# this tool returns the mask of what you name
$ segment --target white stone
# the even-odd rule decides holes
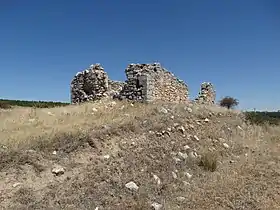
[[[188,109],[187,107],[187,111],[190,113],[192,113],[193,110],[189,107]]]
[[[113,106],[117,104],[114,100],[113,102],[111,102],[112,107]]]
[[[174,179],[177,179],[178,177],[176,173],[174,172],[172,172],[172,175]]]
[[[193,178],[192,177],[192,175],[190,173],[186,172],[183,174],[189,179]]]
[[[229,147],[229,145],[225,143],[223,143],[223,146],[228,149]]]
[[[180,202],[182,202],[186,200],[186,198],[181,196],[179,197],[177,197],[176,200]]]
[[[207,118],[204,119],[205,122],[209,122],[210,120]]]
[[[180,152],[177,154],[184,159],[187,159],[188,158],[188,154]]]
[[[168,110],[163,107],[159,107],[161,108],[158,108],[158,111],[161,113],[167,114],[168,112]]]
[[[94,112],[95,112],[99,111],[95,108],[92,108],[93,113]]]
[[[185,130],[184,126],[180,126],[177,128],[180,132],[184,133],[185,131]]]
[[[197,141],[201,140],[195,135],[192,137]]]
[[[105,159],[109,159],[110,157],[110,155],[104,155],[103,158]]]
[[[51,116],[54,116],[54,114],[50,112],[46,113]]]
[[[242,127],[238,125],[237,127],[239,130],[243,130],[243,128]]]
[[[185,145],[184,148],[184,150],[189,150],[191,148],[187,145]]]
[[[55,155],[57,154],[57,151],[53,151],[52,154]]]
[[[189,156],[194,159],[195,158],[199,157],[198,156],[196,152],[193,151],[189,153]]]
[[[189,182],[185,181],[183,181],[183,183],[185,186],[189,186],[191,184]]]
[[[61,175],[65,173],[65,169],[61,166],[58,165],[56,166],[52,169],[52,173],[58,176],[59,175]]]
[[[131,190],[133,190],[137,191],[139,188],[136,183],[135,184],[132,180],[130,183],[129,181],[126,185],[125,183],[125,187]]]
[[[153,177],[159,186],[161,184],[161,180],[160,179],[157,175],[153,174]]]
[[[12,184],[13,188],[15,188],[21,185],[23,183],[16,182],[18,183],[14,183],[13,186]]]
[[[150,205],[155,209],[153,210],[160,210],[163,206],[163,205],[155,202]]]
[[[172,159],[174,159],[176,163],[181,162],[181,159],[175,157]]]

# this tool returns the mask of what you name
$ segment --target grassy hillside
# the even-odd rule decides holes
[[[71,105],[63,107],[37,109],[21,107],[0,111],[0,205],[1,209],[93,209],[104,210],[117,209],[121,210],[132,209],[233,209],[279,209],[280,205],[280,158],[280,127],[273,125],[262,126],[249,123],[243,113],[212,106],[200,106],[192,104],[170,104],[164,103],[148,104],[132,104],[125,102],[104,101],[85,104],[78,106]]]

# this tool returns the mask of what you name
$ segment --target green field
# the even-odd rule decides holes
[[[46,108],[56,107],[61,106],[66,106],[70,104],[70,103],[61,102],[45,101],[30,101],[20,100],[16,100],[0,99],[0,108],[10,108],[14,106],[29,107]]]

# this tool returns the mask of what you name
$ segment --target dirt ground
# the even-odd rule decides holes
[[[194,209],[233,209],[272,210],[280,209],[280,127],[251,125],[245,122],[242,113],[213,106],[189,104],[131,104],[127,102],[101,101],[82,105],[47,109],[21,108],[0,111],[0,209],[87,209],[100,210],[153,209],[157,210]]]

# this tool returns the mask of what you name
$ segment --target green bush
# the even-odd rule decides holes
[[[0,109],[7,109],[11,108],[11,105],[8,105],[10,104],[4,101],[0,101]]]
[[[274,112],[245,112],[245,117],[246,121],[252,124],[259,125],[263,125],[267,124],[272,125],[279,125],[280,123],[280,113]]]
[[[223,97],[225,98],[221,99],[219,103],[220,103],[220,106],[225,107],[229,109],[233,108],[239,104],[238,100],[232,97],[226,96],[228,97]]]
[[[13,106],[29,107],[44,108],[50,108],[54,107],[65,106],[69,105],[69,103],[60,102],[44,101],[32,101],[14,100],[10,100],[0,99],[0,108],[9,108]]]

